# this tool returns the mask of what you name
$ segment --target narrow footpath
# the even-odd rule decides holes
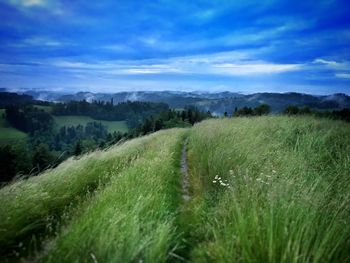
[[[181,163],[182,184],[182,195],[184,202],[188,202],[190,200],[189,187],[189,177],[188,173],[187,154],[187,148],[188,138],[186,138],[184,142],[182,150]]]

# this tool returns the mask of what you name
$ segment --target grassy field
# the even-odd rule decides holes
[[[25,260],[43,262],[350,262],[350,125],[344,122],[304,117],[269,116],[250,118],[220,119],[205,121],[189,129],[172,129],[135,139],[105,151],[98,151],[83,156],[80,160],[70,159],[54,169],[24,181],[19,181],[0,189],[0,244],[3,262],[13,250],[11,261]],[[187,141],[187,163],[189,168],[190,198],[187,202],[182,199],[180,160],[182,146]]]
[[[3,115],[5,111],[4,109],[0,109],[0,144],[7,142],[15,141],[24,139],[27,137],[26,133],[25,133],[14,128],[9,125],[4,118]]]
[[[55,116],[54,118],[57,124],[58,128],[62,127],[63,126],[75,126],[79,125],[79,124],[84,126],[89,122],[100,122],[103,124],[102,125],[106,126],[108,131],[111,132],[118,131],[123,132],[127,132],[128,128],[125,122],[126,121],[111,121],[95,120],[90,117],[84,116]]]
[[[187,223],[192,224],[189,228],[189,258],[196,262],[350,262],[350,176],[350,125],[346,123],[311,118],[264,117],[262,118],[241,118],[234,120],[212,120],[197,125],[191,132],[189,143],[189,156],[193,197],[187,217]]]
[[[179,170],[179,157],[176,153],[181,146],[183,131],[177,130],[159,133],[141,157],[119,174],[114,175],[109,185],[98,194],[84,209],[81,215],[74,219],[66,229],[66,234],[58,237],[53,248],[43,260],[49,262],[57,262],[58,257],[61,262],[91,261],[94,257],[99,262],[138,262],[139,258],[149,262],[163,262],[170,258],[169,251],[174,250],[179,243],[176,231],[176,210],[180,197],[178,186],[180,181]]]
[[[51,113],[52,111],[52,107],[50,106],[38,105],[34,105],[35,108],[43,110],[46,112]]]

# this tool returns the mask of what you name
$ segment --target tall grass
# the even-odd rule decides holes
[[[194,208],[187,218],[190,224],[189,233],[191,249],[189,259],[195,262],[349,262],[350,255],[350,125],[345,123],[311,118],[265,117],[261,118],[239,118],[232,120],[213,120],[202,123],[192,129],[189,141],[191,178],[193,199],[191,204]]]
[[[180,183],[179,168],[181,144],[184,130],[171,130],[158,133],[143,155],[136,160],[126,169],[120,173],[115,173],[109,185],[104,189],[100,191],[84,210],[84,212],[73,221],[58,238],[49,252],[41,261],[48,262],[163,262],[175,256],[172,252],[179,242],[175,222],[178,203],[181,195],[179,187]]]
[[[23,180],[17,181],[1,189],[0,190],[0,254],[10,250],[15,250],[23,245],[24,240],[31,240],[35,243],[35,235],[47,231],[47,226],[50,226],[52,222],[57,222],[59,217],[64,213],[66,207],[78,203],[87,196],[89,192],[93,192],[97,187],[107,183],[111,178],[129,167],[130,163],[143,156],[149,147],[154,144],[154,140],[159,134],[152,135],[126,142],[123,145],[115,146],[106,151],[97,151],[83,156],[77,160],[73,158],[66,161],[54,169],[49,170],[38,176]]]
[[[271,116],[267,117],[241,118],[205,121],[188,130],[176,129],[158,132],[152,135],[133,140],[105,151],[99,151],[85,155],[79,160],[71,159],[37,177],[16,182],[0,190],[0,245],[3,251],[23,245],[22,241],[43,232],[51,234],[44,250],[38,250],[34,260],[44,262],[168,262],[179,261],[202,262],[350,262],[350,125],[346,123],[308,117]],[[191,199],[187,202],[181,202],[181,182],[180,166],[181,149],[187,136],[188,159]],[[57,225],[55,234],[47,230],[52,222]],[[71,211],[68,219],[62,219],[66,210]]]

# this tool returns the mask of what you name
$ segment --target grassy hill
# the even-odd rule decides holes
[[[107,127],[108,132],[109,132],[113,133],[114,131],[127,132],[128,128],[125,121],[113,121],[95,120],[90,117],[86,116],[55,116],[54,118],[56,123],[57,123],[58,128],[59,128],[63,126],[75,126],[79,125],[79,124],[84,126],[89,122],[101,122],[102,124],[103,125]]]
[[[2,260],[18,261],[22,259],[43,262],[258,262],[349,262],[350,258],[350,125],[344,122],[306,117],[275,117],[264,117],[208,120],[188,129],[174,129],[162,131],[115,146],[105,151],[98,151],[85,155],[78,159],[71,158],[57,167],[38,176],[15,182],[0,189],[0,243]],[[189,200],[182,198],[184,184],[180,164],[181,156],[188,168],[189,186]]]
[[[4,109],[0,109],[0,144],[3,143],[8,142],[25,139],[28,136],[23,132],[18,130],[10,126],[4,118],[3,115],[5,111]]]

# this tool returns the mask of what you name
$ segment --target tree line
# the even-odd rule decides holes
[[[72,126],[62,126],[59,130],[45,131],[36,131],[28,136],[27,141],[20,141],[16,143],[3,145],[0,146],[0,182],[5,182],[9,181],[17,174],[35,175],[49,167],[54,167],[72,155],[79,155],[85,152],[93,150],[100,147],[103,148],[107,142],[118,141],[126,134],[116,132],[112,133],[108,132],[105,126],[97,122],[90,122],[84,126],[80,125]]]
[[[350,109],[346,108],[339,110],[317,110],[313,109],[308,106],[299,107],[295,105],[287,105],[280,114],[287,115],[312,115],[316,117],[327,118],[338,120],[342,120],[345,121],[350,122]],[[271,107],[267,104],[262,104],[254,108],[250,107],[235,108],[231,116],[233,117],[254,116],[268,115],[271,111]],[[223,117],[229,117],[229,113],[225,112]]]
[[[350,110],[349,108],[345,108],[340,110],[331,110],[333,111],[325,110],[324,111],[311,109],[311,108],[307,106],[303,107],[299,107],[294,105],[288,105],[283,111],[282,113],[286,115],[307,115],[305,114],[313,115],[317,117],[334,119],[335,120],[341,120],[345,121],[350,122]]]
[[[170,109],[166,111],[161,112],[158,116],[155,117],[151,116],[145,119],[143,123],[137,126],[133,131],[137,136],[143,135],[163,129],[178,127],[188,127],[207,118],[211,118],[212,116],[210,112],[203,112],[194,107],[188,107],[183,110],[174,110]]]
[[[114,106],[113,101],[109,102],[99,101],[94,101],[90,103],[84,100],[80,101],[72,101],[65,103],[57,103],[52,105],[52,115],[75,115],[88,116],[94,119],[98,120],[117,121],[121,121],[126,120],[129,128],[134,128],[146,118],[152,115],[155,115],[162,111],[169,109],[168,105],[164,103],[143,102],[137,101],[132,101],[122,102],[115,105]]]
[[[24,132],[32,134],[37,131],[46,131],[51,132],[54,125],[54,120],[51,114],[48,113],[43,110],[37,108],[32,105],[26,105],[21,107],[12,105],[6,107],[5,112],[5,117],[8,122],[14,127]]]
[[[130,139],[163,129],[177,127],[188,127],[204,119],[212,117],[209,111],[204,113],[193,107],[189,107],[183,110],[177,110],[167,109],[151,116],[147,117],[135,127],[124,133],[118,132],[109,133],[104,125],[97,121],[88,123],[86,125],[66,126],[56,129],[54,125],[54,120],[50,114],[32,106],[18,107],[11,106],[6,109],[5,114],[5,118],[11,125],[28,133],[28,138],[27,142],[22,142],[12,145],[4,145],[0,146],[0,182],[8,182],[18,174],[35,175],[49,167],[54,167],[70,156],[78,156],[86,152],[99,148],[103,149],[121,141]]]

